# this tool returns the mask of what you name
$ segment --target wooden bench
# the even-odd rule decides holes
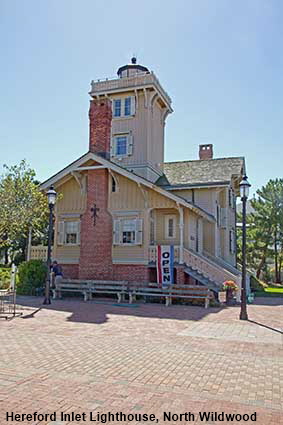
[[[92,299],[92,296],[96,294],[112,294],[117,295],[118,300],[118,304],[119,303],[124,300],[126,294],[128,294],[128,286],[127,282],[123,281],[89,281],[88,284],[88,293],[89,299]]]
[[[129,302],[130,304],[134,301],[136,300],[136,296],[151,297],[165,298],[166,302],[166,306],[170,304],[169,294],[170,296],[169,290],[170,292],[169,288],[159,287],[157,286],[159,285],[153,285],[153,284],[146,286],[140,286],[138,283],[135,287],[135,285],[131,285],[129,288]]]
[[[54,299],[58,298],[62,298],[62,292],[75,292],[82,293],[84,297],[84,301],[92,299],[92,296],[96,294],[113,294],[117,295],[118,302],[121,302],[124,297],[128,292],[128,286],[127,282],[123,281],[83,281],[75,279],[63,279],[62,281],[57,283],[56,288],[52,288],[53,294]]]
[[[178,298],[185,299],[197,299],[204,300],[204,305],[207,309],[209,305],[210,294],[210,290],[204,286],[192,285],[168,285],[168,287],[160,287],[156,284],[149,284],[148,286],[132,285],[129,289],[129,302],[131,303],[136,300],[136,296],[151,297],[161,297],[165,298],[166,302],[166,306],[172,305],[172,299]]]
[[[204,286],[198,285],[173,285],[170,287],[169,304],[172,304],[172,299],[176,298],[187,299],[197,299],[204,300],[204,307],[207,308],[209,307],[209,302],[211,295],[210,290]]]
[[[62,298],[62,292],[75,292],[82,293],[85,301],[89,300],[88,299],[89,288],[88,283],[84,282],[77,282],[73,280],[62,280],[61,282],[57,283],[56,288],[50,288],[53,293],[53,299],[60,298]]]
[[[169,285],[166,287],[160,287],[155,283],[144,284],[140,283],[130,283],[123,281],[83,281],[73,279],[63,280],[57,284],[55,290],[53,287],[53,298],[62,298],[62,292],[75,292],[82,293],[85,301],[92,299],[92,296],[96,294],[112,294],[117,295],[119,304],[125,297],[125,295],[129,295],[129,304],[136,300],[136,296],[150,297],[165,298],[167,307],[172,303],[172,299],[180,298],[181,299],[197,299],[204,300],[205,309],[209,306],[210,290],[204,286],[194,285]]]

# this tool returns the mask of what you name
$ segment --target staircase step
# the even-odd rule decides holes
[[[201,283],[209,288],[214,291],[217,292],[220,290],[219,286],[215,282],[210,279],[206,277],[201,273],[191,267],[187,266],[185,269],[185,271],[188,275],[197,280]]]

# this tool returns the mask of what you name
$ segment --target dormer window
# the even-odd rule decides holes
[[[114,118],[125,117],[130,117],[135,115],[135,97],[133,96],[129,96],[124,98],[114,99],[112,104],[113,106],[113,116]]]

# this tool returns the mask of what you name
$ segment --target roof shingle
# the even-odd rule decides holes
[[[157,183],[159,186],[173,185],[193,185],[209,183],[217,183],[230,182],[232,176],[236,175],[240,177],[245,168],[245,162],[243,157],[233,157],[231,158],[220,158],[205,160],[197,160],[187,161],[169,162],[164,164],[164,172],[165,176],[161,177]]]

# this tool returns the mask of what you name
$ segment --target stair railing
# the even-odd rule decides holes
[[[233,280],[237,284],[240,290],[241,282],[241,274],[237,275],[230,272],[222,268],[216,264],[212,264],[212,260],[209,261],[202,256],[188,249],[184,249],[184,261],[186,265],[196,270],[207,278],[213,281],[220,287],[227,280]]]

